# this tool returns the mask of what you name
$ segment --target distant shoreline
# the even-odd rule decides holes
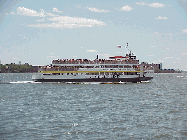
[[[38,70],[40,66],[34,66],[28,64],[28,63],[17,65],[19,64],[12,63],[10,64],[6,64],[4,65],[0,64],[0,73],[38,73]],[[180,70],[168,69],[164,69],[162,70],[158,68],[155,68],[154,71],[154,73],[182,73],[184,72]]]

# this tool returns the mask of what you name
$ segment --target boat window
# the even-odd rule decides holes
[[[52,73],[52,75],[60,75],[60,73]]]
[[[45,75],[52,75],[50,74],[42,74]]]
[[[66,74],[69,75],[69,73]]]

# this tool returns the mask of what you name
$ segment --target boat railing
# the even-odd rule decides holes
[[[66,67],[52,68],[48,68],[42,67],[44,68],[39,68],[38,71],[77,71],[78,69],[79,68],[71,67]]]
[[[77,71],[81,68],[85,68],[86,70],[90,70],[99,68],[100,69],[115,70],[119,71],[121,70],[125,70],[129,71],[127,70],[134,71],[140,71],[140,67],[138,66],[132,66],[134,67],[128,66],[123,66],[115,65],[113,66],[107,66],[101,67],[103,66],[99,67],[99,65],[97,68],[94,66],[66,66],[68,67],[64,66],[55,67],[47,66],[43,66],[39,67],[38,71]],[[143,68],[144,71],[149,70],[153,70],[153,68],[149,67],[151,68]]]
[[[137,64],[140,62],[137,60],[104,60],[106,59],[99,60],[95,59],[97,60],[83,60],[77,59],[79,60],[54,60],[53,59],[52,64]]]

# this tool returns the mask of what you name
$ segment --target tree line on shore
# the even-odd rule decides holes
[[[18,65],[20,64],[18,64],[12,63],[10,64],[4,64],[6,65],[1,64],[0,67],[0,73],[22,73],[33,72],[33,66],[28,64],[29,63],[23,64]]]

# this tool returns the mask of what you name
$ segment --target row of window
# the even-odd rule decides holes
[[[86,75],[137,75],[137,72],[116,72],[118,73],[114,72],[103,72],[99,73],[84,73]],[[65,73],[54,73],[50,74],[46,73],[48,74],[44,73],[43,75],[65,75]],[[66,73],[66,75],[75,75],[73,76],[79,75],[83,75],[83,73],[70,73]]]

